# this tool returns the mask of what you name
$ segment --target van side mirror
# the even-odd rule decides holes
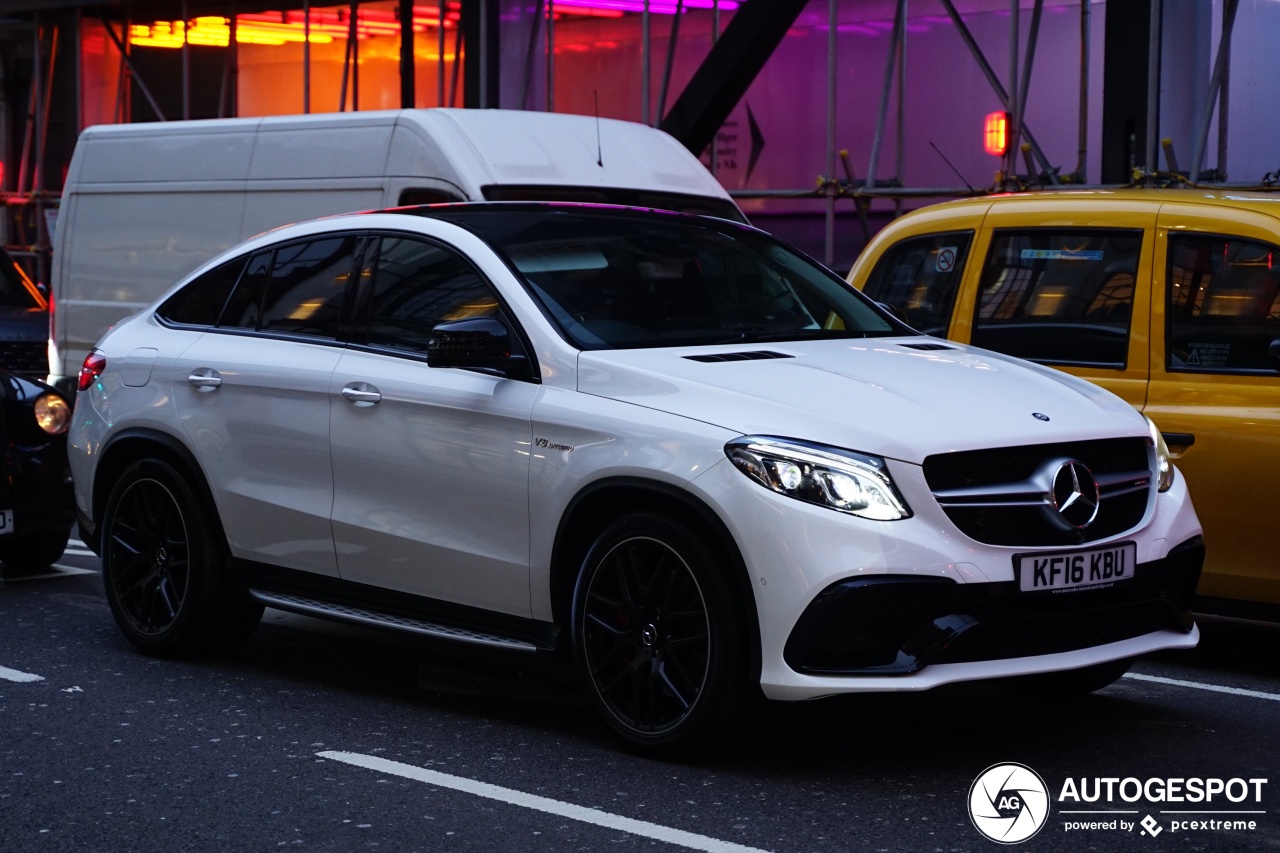
[[[492,370],[512,379],[527,379],[533,377],[532,366],[526,356],[512,353],[510,330],[502,320],[492,317],[477,317],[462,320],[443,322],[433,327],[427,348],[428,366],[432,368],[450,367]]]

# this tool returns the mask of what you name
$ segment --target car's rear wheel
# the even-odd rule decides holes
[[[212,510],[205,507],[178,471],[164,461],[149,458],[131,465],[116,483],[107,502],[102,523],[103,579],[109,606],[125,636],[146,653],[165,656],[229,647],[243,641],[257,624],[264,609],[228,583],[225,550],[212,519]]]
[[[747,618],[723,556],[707,546],[685,526],[665,516],[645,513],[625,516],[603,530],[587,553],[575,590],[573,624],[575,663],[591,703],[610,728],[633,748],[656,756],[719,748],[745,734],[763,704],[757,686],[748,685]]]
[[[1052,698],[1088,694],[1107,687],[1119,679],[1127,672],[1134,662],[1132,658],[1128,658],[1073,670],[1045,673],[1021,677],[1014,680],[1015,686],[1024,692],[1047,698]]]
[[[0,561],[10,568],[18,570],[29,570],[43,568],[57,561],[63,554],[69,541],[70,529],[63,531],[27,536],[0,542]]]

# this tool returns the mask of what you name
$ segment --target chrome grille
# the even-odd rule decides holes
[[[1096,541],[1122,533],[1137,526],[1144,517],[1152,492],[1150,447],[1144,438],[1127,438],[968,451],[931,456],[924,462],[924,474],[935,497],[953,523],[970,538],[987,544],[1026,547],[1064,546]],[[1098,510],[1093,522],[1078,528],[1063,520],[1048,482],[1054,471],[1071,462],[1082,462],[1097,483]]]

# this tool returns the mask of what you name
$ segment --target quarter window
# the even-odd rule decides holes
[[[260,330],[333,338],[339,337],[341,315],[347,286],[351,275],[358,238],[354,235],[342,235],[283,246],[276,250],[270,278],[265,295]]]
[[[863,291],[874,300],[895,308],[913,328],[930,335],[945,336],[956,294],[963,272],[973,232],[964,231],[938,234],[904,240],[891,247],[878,262]]]
[[[222,311],[246,264],[246,258],[242,257],[207,272],[198,277],[172,296],[158,309],[157,314],[165,321],[176,324],[196,326],[211,326],[216,324]]]
[[[1271,344],[1280,338],[1280,269],[1280,250],[1269,244],[1225,237],[1181,234],[1171,234],[1169,240],[1169,260],[1167,298],[1167,366],[1168,370],[1225,373],[1275,370],[1270,354]]]
[[[378,240],[378,252],[372,263],[366,262],[366,274],[372,274],[367,343],[425,354],[432,329],[439,323],[476,317],[498,316],[500,309],[498,301],[488,284],[470,264],[454,252],[437,244],[414,238],[385,236]]]
[[[1046,230],[995,232],[983,271],[971,343],[977,346],[1036,361],[1058,364],[1125,368],[1135,283],[1142,238],[1142,230],[1068,231]]]

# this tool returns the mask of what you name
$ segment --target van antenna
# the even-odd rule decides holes
[[[969,183],[954,165],[950,162],[936,145],[931,140],[929,144],[941,158],[946,163],[965,185],[972,194],[978,192]]]
[[[597,165],[603,168],[602,155],[602,148],[601,141],[599,108],[598,95],[598,90],[593,90],[595,102],[595,112],[597,136],[597,154],[598,152]]]

